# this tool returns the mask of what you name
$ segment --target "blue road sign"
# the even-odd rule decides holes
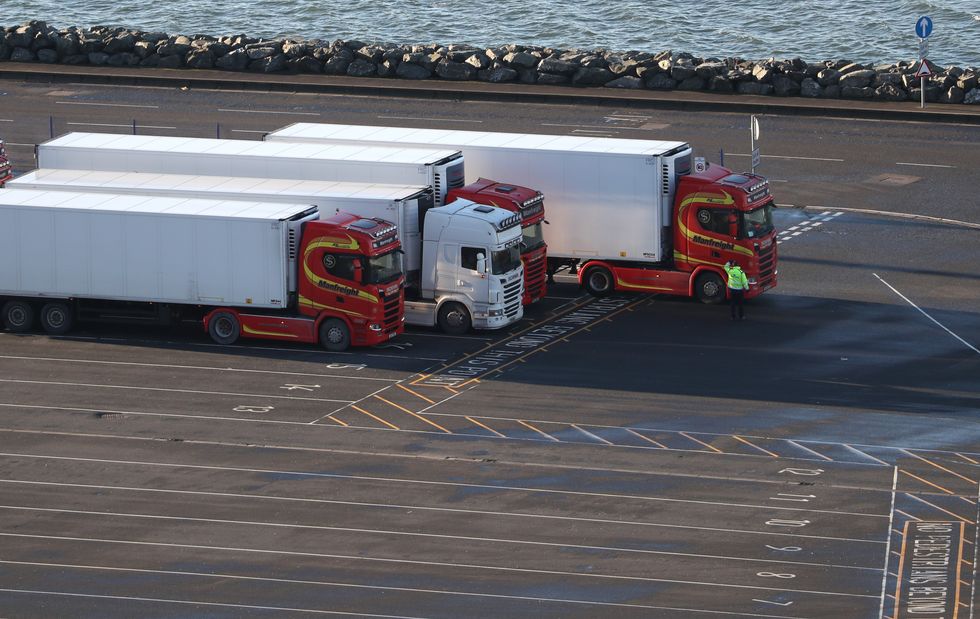
[[[917,21],[915,25],[915,32],[919,38],[925,38],[929,37],[933,29],[933,23],[931,18],[927,16],[922,16]]]

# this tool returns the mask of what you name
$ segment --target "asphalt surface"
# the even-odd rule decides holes
[[[748,320],[732,324],[725,309],[657,296],[618,296],[597,302],[564,277],[521,323],[504,332],[451,337],[417,328],[381,348],[331,354],[309,347],[254,342],[228,347],[213,345],[199,328],[85,327],[66,337],[0,334],[0,616],[25,617],[794,617],[972,617],[976,606],[978,480],[980,476],[980,298],[975,171],[977,128],[963,121],[849,120],[795,114],[763,117],[763,172],[773,178],[781,265],[779,287],[747,305]],[[605,101],[555,103],[405,98],[375,93],[265,92],[118,86],[8,79],[0,81],[3,132],[19,172],[29,169],[31,144],[68,130],[137,131],[245,138],[300,120],[685,139],[708,155],[723,149],[733,168],[747,163],[747,117],[742,111],[636,110]],[[925,591],[916,554],[930,528],[937,560]]]

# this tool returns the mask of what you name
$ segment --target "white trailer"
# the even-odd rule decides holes
[[[71,299],[216,306],[237,306],[255,309],[285,309],[289,301],[288,273],[295,270],[295,255],[289,251],[290,239],[304,222],[318,219],[318,211],[311,205],[87,193],[3,188],[0,195],[0,298]]]
[[[380,146],[271,143],[256,141],[86,133],[70,133],[37,146],[38,168],[45,168],[239,177],[394,184],[433,187],[437,206],[442,205],[447,190],[463,186],[463,157],[456,149],[387,147]]]
[[[264,136],[267,142],[327,145],[445,148],[462,151],[466,164],[465,172],[469,183],[481,177],[535,188],[544,194],[549,225],[545,229],[549,260],[626,260],[638,263],[658,263],[668,258],[673,199],[678,176],[689,172],[691,147],[685,142],[390,127],[305,123],[295,123]]]
[[[501,209],[474,210],[468,201],[460,200],[445,209],[452,209],[452,214],[439,216],[444,210],[435,211],[425,219],[434,202],[430,187],[297,180],[57,169],[40,169],[16,178],[10,187],[41,189],[52,191],[75,191],[184,197],[206,197],[211,199],[301,202],[316,206],[324,218],[342,212],[394,222],[403,253],[406,284],[405,318],[408,324],[426,326],[440,325],[445,331],[462,332],[473,326],[477,328],[500,328],[523,316],[518,310],[521,290],[511,273],[494,272],[492,257],[509,252],[519,239],[519,231],[500,227],[513,227],[519,218]],[[484,272],[457,271],[457,265],[434,261],[423,265],[422,222],[431,220],[428,257],[460,253],[460,247],[480,248],[491,267]]]

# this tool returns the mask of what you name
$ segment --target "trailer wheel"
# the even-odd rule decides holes
[[[68,304],[59,302],[54,302],[43,305],[39,316],[41,326],[46,333],[53,335],[62,335],[69,332],[73,325],[73,316],[71,308]]]
[[[725,285],[720,276],[712,272],[700,274],[695,281],[695,295],[702,303],[709,304],[717,304],[723,301],[725,297]]]
[[[222,311],[214,314],[210,319],[208,328],[209,334],[213,341],[219,344],[227,345],[234,344],[238,339],[240,335],[240,323],[236,315],[231,312]]]
[[[444,333],[452,335],[462,335],[467,333],[471,327],[471,318],[468,310],[463,304],[456,302],[448,302],[440,307],[438,314],[438,324],[440,328]]]
[[[595,266],[589,268],[585,273],[583,279],[583,284],[587,292],[596,297],[603,297],[611,293],[614,287],[614,282],[612,274],[607,268],[599,266]]]
[[[322,322],[319,329],[319,337],[321,345],[327,350],[333,352],[342,352],[348,349],[350,345],[350,331],[347,325],[343,320],[336,318],[329,318]]]
[[[4,327],[10,332],[21,333],[29,331],[32,327],[34,322],[34,310],[32,306],[25,301],[15,300],[7,302],[3,307],[2,312],[2,319]]]

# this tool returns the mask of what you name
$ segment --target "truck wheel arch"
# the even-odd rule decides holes
[[[599,297],[606,296],[614,292],[617,288],[617,277],[614,268],[607,263],[599,260],[588,261],[579,266],[578,273],[579,283],[581,287],[594,296]],[[589,279],[598,277],[605,281],[605,287],[597,286]]]

